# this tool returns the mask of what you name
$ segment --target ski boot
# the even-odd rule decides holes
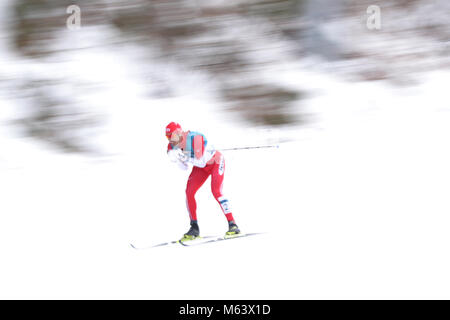
[[[181,241],[180,242],[193,240],[199,238],[200,236],[199,228],[198,224],[196,220],[192,220],[190,224],[191,226],[188,232],[184,234],[183,238],[179,240]]]
[[[227,237],[231,237],[239,235],[241,233],[240,230],[234,221],[234,220],[228,222],[229,226],[229,230],[226,232],[225,236]]]

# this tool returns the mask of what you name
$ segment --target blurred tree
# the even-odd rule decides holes
[[[159,50],[159,59],[169,59],[193,70],[203,70],[215,79],[221,98],[231,105],[230,110],[239,112],[244,118],[257,124],[274,125],[282,125],[294,123],[298,120],[297,112],[292,111],[291,104],[303,97],[301,93],[291,89],[280,87],[275,76],[271,83],[259,80],[258,73],[268,65],[276,65],[278,59],[285,60],[284,56],[275,57],[264,53],[266,45],[273,46],[273,42],[289,51],[289,43],[282,39],[284,30],[292,30],[292,22],[299,16],[301,0],[209,1],[179,0],[112,0],[108,1],[96,0],[80,0],[75,3],[82,8],[82,26],[90,26],[99,24],[112,25],[123,33],[123,40],[117,39],[117,43],[126,42],[137,43],[145,47]],[[58,52],[53,43],[67,20],[66,7],[74,3],[69,0],[17,0],[14,4],[14,19],[13,36],[15,49],[24,56],[34,59],[46,58]],[[27,86],[35,86],[34,103],[30,104],[30,117],[23,122],[28,128],[28,132],[55,142],[55,137],[67,127],[75,131],[78,120],[69,121],[56,111],[59,104],[76,110],[76,106],[61,100],[50,100],[44,86],[50,85],[45,80],[33,79]],[[260,51],[265,61],[261,61],[251,56]],[[236,87],[235,78],[242,78],[242,83]],[[58,123],[50,131],[42,128]],[[77,150],[77,148],[64,148],[70,150]]]
[[[20,86],[20,95],[24,106],[28,109],[27,116],[16,121],[23,126],[25,135],[34,137],[50,143],[54,146],[66,152],[99,153],[89,147],[86,142],[90,139],[95,129],[101,122],[100,118],[96,115],[84,111],[77,102],[77,100],[68,100],[55,93],[70,85],[61,79],[40,79],[36,80],[28,79]]]
[[[26,79],[22,79],[16,82],[16,97],[22,98],[22,107],[26,108],[25,112],[20,113],[25,115],[16,122],[22,126],[25,134],[45,141],[65,152],[85,152],[94,153],[93,147],[89,146],[89,139],[97,127],[101,123],[99,117],[91,112],[85,112],[82,105],[73,100],[75,95],[65,97],[56,93],[65,87],[69,87],[71,92],[77,92],[78,97],[83,96],[83,91],[78,89],[79,84],[75,83],[61,70],[61,75],[57,79],[45,74],[40,76],[28,75]],[[72,4],[72,0],[15,0],[13,7],[13,17],[12,36],[14,48],[24,57],[36,60],[47,59],[59,51],[52,45],[57,39],[59,31],[66,27],[66,8]],[[78,3],[88,3],[82,0]]]
[[[335,70],[368,80],[402,78],[411,71],[411,63],[416,65],[414,71],[426,70],[448,64],[448,47],[449,31],[447,19],[439,16],[449,6],[446,0],[434,0],[437,12],[425,27],[409,22],[411,13],[419,16],[425,12],[421,5],[427,0],[402,1],[342,0],[329,1],[321,0],[77,0],[76,4],[82,8],[82,26],[106,25],[121,31],[122,38],[113,40],[115,44],[129,43],[147,48],[149,53],[144,65],[151,65],[154,60],[176,62],[185,70],[203,71],[214,82],[219,97],[229,109],[247,120],[257,124],[276,126],[301,123],[303,117],[293,108],[305,95],[303,91],[284,86],[277,77],[279,70],[284,70],[303,55],[317,55],[327,62],[349,60],[353,62],[352,67],[341,68],[336,64]],[[66,24],[66,7],[75,3],[70,0],[15,0],[13,5],[14,23],[12,29],[14,46],[21,55],[34,59],[46,58],[60,51],[53,44]],[[48,105],[66,104],[64,100],[51,101],[42,94],[37,94],[31,108],[39,111],[24,123],[33,128],[51,118],[56,122],[60,120],[62,125],[54,128],[55,132],[66,127],[75,128],[70,121],[65,121]],[[383,24],[382,30],[378,34],[365,29],[366,8],[374,3],[382,6],[383,21],[396,21]],[[39,92],[45,92],[46,80],[35,79],[29,83]],[[447,43],[446,50],[439,53],[435,48],[442,43]],[[413,35],[415,40],[403,41]]]
[[[221,98],[231,106],[230,110],[237,111],[247,120],[257,124],[276,126],[297,123],[300,117],[290,106],[304,95],[301,92],[287,88],[281,88],[275,76],[270,83],[260,81],[258,75],[264,68],[278,65],[280,61],[289,59],[281,49],[275,57],[264,51],[276,45],[289,52],[294,50],[295,45],[284,39],[284,32],[292,32],[300,13],[302,0],[264,0],[242,1],[198,1],[188,0],[142,1],[133,1],[133,6],[122,3],[123,8],[114,12],[113,24],[126,35],[136,38],[152,47],[158,46],[162,58],[175,60],[192,69],[205,71],[216,81]],[[263,56],[263,60],[253,58],[258,54]],[[241,79],[242,83],[236,87],[236,79]],[[242,91],[256,90],[243,95]],[[264,93],[256,89],[266,88]]]

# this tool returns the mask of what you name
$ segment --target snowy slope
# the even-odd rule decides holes
[[[126,111],[117,109],[117,121],[111,129],[111,142],[123,151],[110,162],[97,163],[67,156],[58,156],[29,144],[22,157],[34,157],[19,168],[2,169],[1,190],[5,196],[1,203],[1,298],[267,298],[449,298],[449,259],[446,253],[449,243],[449,205],[447,199],[450,178],[448,140],[449,107],[439,86],[449,80],[448,74],[434,74],[425,85],[405,93],[369,84],[350,85],[334,82],[326,94],[311,100],[309,106],[318,110],[317,131],[300,130],[295,134],[299,141],[282,144],[280,149],[228,152],[224,192],[232,202],[236,219],[243,230],[270,232],[263,236],[189,248],[178,247],[141,251],[130,249],[127,243],[150,244],[178,238],[189,227],[184,198],[186,174],[168,162],[164,151],[166,142],[161,129],[174,114],[181,123],[201,129],[201,124],[182,107],[188,101],[173,99],[154,101],[162,112],[153,113],[144,104],[130,104]],[[200,226],[203,234],[220,234],[226,230],[225,220],[209,191],[208,181],[198,194]],[[204,133],[226,140],[226,133],[234,126],[211,114]],[[16,146],[27,143],[18,139]]]

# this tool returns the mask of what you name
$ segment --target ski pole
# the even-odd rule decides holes
[[[251,149],[268,148],[279,148],[279,145],[267,145],[263,146],[257,146],[239,147],[235,148],[219,149],[221,151],[225,151],[242,150]]]

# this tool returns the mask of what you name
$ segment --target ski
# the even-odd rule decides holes
[[[209,240],[197,242],[193,242],[191,243],[190,241],[186,242],[180,242],[181,245],[186,246],[193,246],[211,243],[235,239],[252,236],[256,235],[265,234],[263,233],[242,233],[244,234],[231,235],[219,236]]]
[[[143,250],[160,247],[167,246],[171,246],[188,242],[197,242],[204,239],[209,239],[216,238],[216,236],[206,236],[204,237],[200,237],[193,240],[186,241],[176,240],[162,243],[154,245],[140,247],[138,246],[133,245],[135,244],[130,243],[130,246],[134,249],[139,250]]]
[[[210,243],[217,242],[234,239],[252,236],[256,235],[265,234],[263,233],[244,233],[242,234],[233,235],[217,236],[206,236],[197,238],[193,240],[184,241],[178,240],[166,242],[154,245],[146,246],[142,247],[136,246],[131,243],[129,244],[133,249],[140,250],[145,250],[154,248],[167,246],[171,246],[179,244],[186,247],[193,246]]]
[[[130,246],[134,249],[139,250],[143,250],[153,248],[159,247],[172,245],[178,243],[179,240],[175,241],[173,241],[162,243],[155,245],[141,247],[133,245],[135,244],[130,243]]]

